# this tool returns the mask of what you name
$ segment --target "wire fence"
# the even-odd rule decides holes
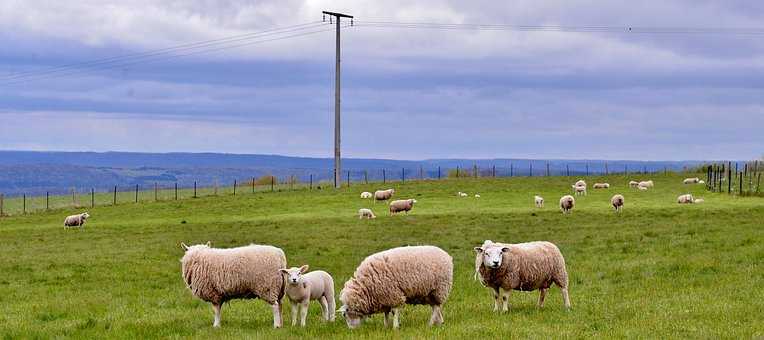
[[[705,166],[706,174],[706,187],[708,191],[732,194],[742,196],[764,196],[764,192],[760,188],[761,180],[764,164],[759,161],[752,161],[741,164],[737,162],[714,163]]]

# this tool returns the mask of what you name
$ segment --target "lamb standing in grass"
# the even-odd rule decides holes
[[[616,212],[620,212],[621,211],[624,204],[624,196],[620,194],[615,194],[611,199],[611,204],[614,208]]]
[[[570,305],[568,293],[568,277],[564,258],[557,246],[552,243],[543,241],[515,244],[495,243],[487,239],[482,246],[474,248],[476,252],[476,266],[475,270],[481,284],[493,290],[494,300],[494,311],[499,311],[501,298],[501,311],[507,312],[509,308],[509,298],[512,290],[529,291],[540,290],[538,306],[543,307],[547,291],[553,283],[560,287],[565,307],[569,309]]]
[[[410,246],[391,249],[371,255],[364,260],[355,271],[354,277],[347,281],[340,293],[341,311],[349,328],[359,327],[362,319],[381,312],[385,313],[384,326],[390,326],[389,314],[393,313],[392,328],[398,328],[400,308],[407,304],[424,304],[432,306],[430,325],[439,325],[443,323],[442,306],[447,300],[453,283],[453,261],[450,255],[438,247],[430,246]]]
[[[284,294],[284,279],[279,270],[286,267],[286,258],[284,252],[279,248],[266,245],[252,245],[227,249],[211,248],[209,242],[205,245],[196,245],[188,246],[181,244],[186,253],[181,260],[182,266],[182,274],[184,281],[194,296],[204,301],[211,303],[215,314],[213,327],[220,327],[222,305],[226,302],[233,299],[242,299],[259,298],[271,305],[274,319],[274,329],[282,326],[280,301]]]
[[[576,186],[581,186],[586,187],[587,185],[587,183],[583,180],[579,180],[573,185]]]
[[[535,205],[538,208],[543,208],[544,204],[544,200],[543,197],[537,195],[533,197],[535,198],[534,199]]]
[[[417,201],[414,199],[407,199],[405,200],[396,200],[391,202],[389,206],[389,211],[391,215],[404,211],[407,214],[413,207]]]
[[[372,197],[372,193],[368,192],[362,192],[360,195],[361,198],[363,199],[367,199]]]
[[[587,191],[586,186],[573,186],[574,191],[576,195],[586,195],[587,193]]]
[[[575,204],[575,200],[573,196],[569,195],[566,195],[560,198],[560,207],[561,211],[565,214],[572,212],[572,208],[573,209]]]
[[[686,194],[678,196],[677,201],[677,203],[682,204],[689,204],[694,203],[694,199],[692,195],[690,194]]]
[[[376,217],[372,210],[370,209],[365,208],[361,208],[358,212],[359,216],[359,219],[365,219],[363,218],[370,219],[375,219]]]
[[[374,194],[375,201],[384,201],[388,200],[392,197],[394,193],[394,189],[390,188],[392,189],[374,191],[376,192]]]
[[[609,183],[595,183],[593,186],[594,189],[606,189],[610,187]]]
[[[294,267],[287,269],[281,269],[281,271],[286,277],[286,281],[285,292],[290,302],[291,306],[292,326],[296,325],[298,312],[300,316],[300,326],[305,326],[309,302],[312,300],[318,300],[321,307],[324,320],[333,322],[335,318],[334,281],[330,274],[324,271],[314,271],[306,274],[309,267],[307,264],[299,268]]]
[[[64,221],[64,229],[68,229],[70,227],[78,227],[83,228],[86,221],[90,216],[88,212],[84,212],[84,213],[73,215],[67,216]]]
[[[642,181],[638,183],[638,187],[653,188],[654,186],[654,182],[651,180],[647,180],[649,181]]]

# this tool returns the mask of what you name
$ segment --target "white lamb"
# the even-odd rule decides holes
[[[705,184],[705,181],[704,180],[700,180],[699,179],[698,184]]]
[[[566,195],[560,198],[560,208],[564,215],[565,214],[570,213],[574,207],[575,203],[575,200],[573,196],[569,195]]]
[[[534,199],[535,205],[538,208],[543,208],[544,206],[544,201],[543,197],[537,195],[533,197],[535,198]]]
[[[581,180],[579,180],[573,185],[576,186],[585,186],[583,187],[587,186],[586,182],[585,181],[580,179]]]
[[[285,293],[290,301],[292,321],[292,326],[296,325],[298,312],[300,316],[300,326],[305,326],[309,302],[313,300],[319,301],[321,308],[324,320],[333,322],[335,318],[334,281],[330,274],[324,271],[314,271],[306,273],[309,267],[307,264],[299,268],[294,267],[287,269],[281,269],[281,271],[286,277]]]
[[[683,184],[696,184],[700,182],[700,179],[697,177],[693,178],[687,178],[683,180]]]
[[[652,180],[647,180],[649,181],[642,181],[638,183],[638,187],[653,188],[654,186],[654,184]]]
[[[479,194],[475,194],[474,197],[476,198],[480,198],[481,196]]]
[[[366,208],[362,208],[358,210],[359,219],[365,219],[363,218],[370,219],[374,219],[377,217],[376,216],[371,209]]]
[[[690,194],[686,194],[678,196],[677,201],[677,203],[682,204],[690,204],[694,203],[694,199],[692,195]]]
[[[576,196],[577,195],[587,195],[587,190],[586,186],[573,186],[573,188]]]
[[[463,192],[459,192],[456,194],[460,197],[467,197],[468,195],[467,193]]]
[[[702,203],[704,202],[704,199],[702,198],[695,198],[694,201],[695,204]]]
[[[360,195],[361,198],[363,199],[367,199],[372,197],[372,193],[368,192],[362,192]]]
[[[83,213],[74,215],[67,216],[64,221],[64,229],[68,229],[70,227],[75,227],[84,228],[84,225],[86,221],[90,216],[87,211]]]

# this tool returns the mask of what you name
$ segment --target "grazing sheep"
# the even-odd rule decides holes
[[[342,306],[339,310],[343,315],[349,328],[357,328],[363,319],[373,314],[383,312],[385,316],[383,325],[390,326],[389,314],[393,313],[392,328],[398,328],[400,309],[405,304],[425,304],[433,307],[429,325],[439,325],[443,323],[442,306],[447,300],[453,283],[453,261],[451,256],[440,248],[433,246],[410,246],[390,249],[368,256],[355,271],[354,277],[347,281],[340,293],[340,299]]]
[[[480,198],[481,196],[479,194],[475,194],[474,197],[476,198]]]
[[[509,308],[509,298],[512,290],[527,291],[540,290],[538,306],[543,307],[547,291],[553,283],[560,287],[565,307],[570,309],[570,303],[568,293],[568,277],[564,258],[557,246],[550,242],[542,241],[514,244],[495,243],[487,239],[481,247],[475,247],[476,255],[475,272],[482,285],[493,290],[494,302],[494,311],[499,311],[500,298],[503,302],[500,310],[506,312]]]
[[[705,181],[704,180],[700,180],[699,179],[698,184],[705,184]]]
[[[334,322],[335,316],[334,281],[330,274],[324,271],[315,271],[305,274],[309,267],[307,264],[299,268],[294,267],[287,269],[281,269],[281,271],[286,277],[285,293],[290,301],[292,321],[292,326],[296,325],[298,312],[300,316],[300,326],[305,326],[309,302],[312,300],[318,300],[321,307],[324,320]]]
[[[637,188],[639,183],[640,182],[634,181],[633,180],[629,182],[629,187],[633,188]]]
[[[620,212],[621,211],[624,204],[624,196],[620,194],[615,194],[611,199],[611,204],[614,208],[616,212]]]
[[[647,180],[649,181],[642,181],[638,183],[638,187],[654,188],[654,184],[652,180]]]
[[[372,193],[368,192],[362,192],[360,195],[361,198],[363,199],[367,199],[372,197]]]
[[[677,203],[682,204],[689,204],[694,203],[694,199],[692,195],[690,194],[686,194],[678,196],[677,201]]]
[[[535,205],[538,208],[543,208],[544,206],[544,201],[543,197],[537,195],[533,197],[535,198],[534,199]]]
[[[67,216],[64,221],[64,229],[68,229],[70,227],[77,227],[84,228],[84,225],[86,221],[90,216],[88,212],[84,212],[84,213],[73,215]]]
[[[414,199],[408,199],[404,200],[398,200],[392,201],[389,205],[389,211],[391,215],[394,214],[398,213],[402,211],[408,213],[413,207],[413,206],[417,201]]]
[[[457,195],[459,197],[467,197],[468,195],[467,193],[463,192],[458,192]]]
[[[683,184],[695,184],[699,183],[700,179],[696,177],[694,178],[687,178],[683,180]]]
[[[593,186],[594,189],[606,189],[610,187],[609,183],[595,183]]]
[[[281,313],[281,299],[284,294],[284,279],[279,270],[286,267],[286,258],[284,252],[279,248],[266,245],[253,245],[227,249],[211,248],[209,243],[189,246],[181,244],[186,253],[181,260],[182,266],[182,274],[184,281],[194,296],[204,301],[211,303],[215,314],[213,327],[220,327],[222,305],[226,302],[233,299],[242,299],[259,298],[271,305],[274,319],[273,324],[275,329],[282,326]]]
[[[648,187],[644,186],[638,186],[638,189],[642,191],[647,191],[648,189]]]
[[[582,186],[586,187],[587,185],[585,181],[583,180],[579,180],[573,185],[576,186]]]
[[[362,208],[358,210],[359,218],[360,219],[365,219],[363,218],[370,219],[374,219],[377,217],[376,216],[371,209],[363,208]]]
[[[566,195],[560,198],[560,207],[561,211],[565,214],[572,212],[572,208],[573,209],[575,204],[575,200],[573,196],[569,195]]]
[[[388,200],[392,197],[394,193],[394,189],[389,189],[385,190],[381,190],[375,191],[374,195],[375,201],[384,201]]]
[[[586,186],[573,186],[573,188],[576,196],[577,195],[587,195],[587,190]]]
[[[699,203],[703,203],[704,201],[704,199],[702,198],[695,198],[693,202],[693,203],[697,204]]]

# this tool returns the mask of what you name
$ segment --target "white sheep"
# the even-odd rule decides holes
[[[181,260],[182,266],[182,276],[186,285],[196,297],[204,301],[211,303],[215,314],[213,327],[220,327],[222,305],[226,302],[233,299],[242,299],[259,298],[271,305],[274,319],[273,324],[275,329],[282,326],[281,313],[281,299],[284,294],[284,279],[279,270],[286,267],[286,258],[284,252],[279,248],[266,245],[252,245],[234,248],[224,249],[211,248],[209,243],[189,246],[181,244],[186,253]]]
[[[368,192],[363,192],[360,194],[360,198],[365,199],[371,198],[372,197],[372,193]]]
[[[569,195],[566,195],[560,198],[560,207],[561,211],[565,214],[572,212],[572,208],[573,209],[575,204],[575,200],[573,196]]]
[[[400,309],[406,304],[424,304],[432,306],[430,325],[439,325],[443,323],[442,306],[447,301],[453,282],[453,261],[451,256],[440,248],[433,246],[411,246],[390,249],[369,256],[359,265],[351,279],[347,281],[340,293],[341,308],[339,310],[343,315],[349,328],[359,327],[362,319],[381,312],[385,314],[384,325],[390,326],[389,313],[393,314],[392,327],[398,329]]]
[[[654,188],[654,182],[651,180],[647,180],[649,181],[642,181],[638,183],[638,187]]]
[[[538,208],[543,208],[544,206],[544,201],[543,197],[536,195],[534,197],[535,206]]]
[[[644,186],[638,186],[638,189],[642,191],[647,191],[648,189],[648,187]]]
[[[695,184],[699,183],[700,179],[697,177],[693,178],[687,178],[683,180],[683,184]]]
[[[476,198],[480,198],[481,196],[479,194],[475,194],[474,197]]]
[[[633,188],[637,188],[639,183],[639,182],[632,180],[629,183],[629,187]]]
[[[608,183],[595,183],[593,186],[594,189],[606,189],[610,187],[610,184]]]
[[[695,198],[693,201],[693,203],[697,204],[699,203],[703,203],[704,201],[704,199],[702,198]]]
[[[84,212],[84,213],[73,215],[67,216],[64,221],[64,229],[68,229],[70,227],[75,227],[84,228],[84,225],[86,221],[90,216],[88,212]]]
[[[704,180],[700,180],[699,179],[698,184],[705,184],[705,181]]]
[[[370,219],[374,219],[377,217],[376,216],[371,209],[366,208],[362,208],[358,210],[359,219],[365,219],[363,218]]]
[[[309,267],[308,265],[304,265],[298,268],[294,267],[287,269],[281,269],[281,271],[286,277],[285,293],[290,301],[292,321],[292,326],[295,326],[297,322],[297,315],[300,314],[300,326],[305,326],[309,302],[313,300],[319,301],[321,308],[324,320],[333,322],[335,317],[334,282],[332,276],[324,271],[314,271],[306,273]]]
[[[581,179],[576,182],[575,182],[574,186],[582,186],[586,187],[587,185],[587,183],[583,180]]]
[[[587,195],[587,190],[586,186],[573,186],[573,188],[576,196],[577,195]]]
[[[527,291],[540,290],[538,306],[543,307],[547,291],[553,283],[560,287],[565,307],[570,309],[570,303],[568,293],[568,276],[564,258],[557,246],[550,242],[542,241],[514,244],[495,243],[487,239],[482,246],[474,248],[476,252],[475,269],[476,275],[482,285],[492,289],[494,298],[494,311],[500,311],[500,299],[502,300],[501,311],[506,312],[509,308],[509,298],[512,290]]]
[[[405,212],[407,214],[412,209],[414,205],[418,201],[415,199],[407,199],[405,200],[398,200],[392,201],[389,205],[389,211],[391,215],[401,212]]]
[[[457,195],[459,197],[467,197],[468,195],[467,193],[463,192],[458,192]]]
[[[611,204],[617,213],[621,211],[624,204],[624,196],[620,194],[615,194],[611,199]]]
[[[374,196],[375,202],[378,201],[385,201],[391,199],[394,194],[395,190],[391,188],[392,189],[383,190],[379,190],[375,191]]]
[[[692,195],[690,194],[685,194],[677,197],[677,203],[682,204],[690,204],[694,203],[694,199]]]

